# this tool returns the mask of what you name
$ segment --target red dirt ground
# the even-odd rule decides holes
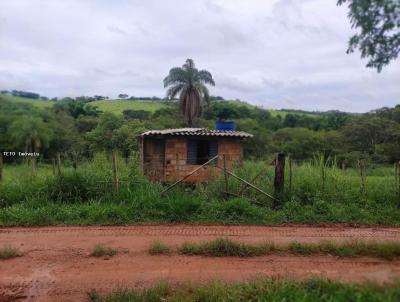
[[[166,225],[161,226],[87,227],[4,228],[0,228],[0,246],[9,245],[17,247],[24,253],[23,257],[0,261],[0,301],[88,301],[87,292],[91,289],[107,292],[119,287],[130,287],[134,288],[150,286],[162,280],[167,280],[172,283],[187,282],[204,282],[212,280],[238,281],[271,276],[301,279],[313,277],[320,277],[355,282],[372,281],[381,283],[394,281],[400,279],[400,261],[387,261],[365,257],[353,259],[338,258],[333,256],[316,256],[308,257],[284,255],[265,256],[250,258],[213,258],[176,255],[166,256],[152,256],[147,253],[148,248],[154,241],[159,239],[170,245],[177,245],[186,241],[203,241],[219,237],[229,237],[242,242],[261,242],[270,241],[281,243],[296,241],[301,242],[318,242],[324,240],[340,241],[357,240],[381,240],[400,241],[400,228],[356,228],[336,226],[331,227],[284,226],[272,227],[250,226],[210,226]],[[90,252],[96,244],[103,244],[116,248],[120,253],[109,259],[89,257]]]

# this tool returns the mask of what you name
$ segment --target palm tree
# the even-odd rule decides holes
[[[9,130],[12,138],[16,147],[23,147],[25,152],[39,152],[43,148],[47,147],[53,133],[51,129],[43,122],[41,118],[29,116],[22,119],[15,120],[10,126]]]
[[[170,70],[168,75],[164,80],[164,88],[169,87],[167,91],[167,98],[172,99],[180,92],[179,103],[179,112],[183,115],[186,122],[190,128],[193,124],[194,120],[201,115],[203,105],[204,101],[208,102],[209,98],[209,91],[205,84],[209,84],[215,87],[215,83],[210,72],[206,70],[198,70],[195,66],[193,59],[187,59],[185,64],[181,67],[175,67]]]

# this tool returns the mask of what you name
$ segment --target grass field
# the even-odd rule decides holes
[[[94,291],[90,292],[89,296],[92,302],[117,302],[140,301],[144,302],[167,301],[174,302],[197,301],[213,302],[220,301],[240,301],[244,302],[253,301],[258,301],[281,302],[285,301],[300,302],[330,302],[334,301],[341,302],[355,301],[372,302],[394,302],[400,300],[400,286],[396,284],[392,285],[380,286],[372,284],[357,285],[351,284],[347,284],[317,279],[307,280],[302,282],[269,279],[235,284],[229,284],[221,282],[216,282],[206,285],[199,286],[189,285],[178,287],[173,287],[167,283],[163,283],[155,287],[144,290],[138,290],[120,289],[110,294],[104,295],[98,293]]]
[[[96,107],[103,112],[110,112],[119,115],[125,110],[131,109],[132,110],[142,110],[152,112],[154,112],[159,109],[164,108],[167,106],[165,102],[157,101],[147,101],[125,100],[105,100],[101,101],[96,101],[89,103]]]
[[[168,106],[165,102],[161,101],[154,101],[126,100],[116,99],[114,100],[108,100],[96,101],[89,103],[92,105],[97,107],[100,111],[105,112],[110,112],[119,115],[125,110],[131,109],[132,110],[142,110],[152,112],[154,112],[159,109],[164,108]],[[54,102],[52,101],[38,100],[26,98],[17,97],[5,95],[1,95],[0,101],[2,99],[19,103],[24,103],[31,104],[39,108],[49,108],[53,106]],[[278,110],[266,109],[270,112],[273,117],[279,115],[283,118],[291,112],[282,110]],[[253,109],[257,106],[241,101],[228,101],[231,103],[238,106],[245,106],[249,108]],[[299,113],[295,112],[292,114],[302,115],[306,115],[312,117],[317,115],[311,112]]]
[[[357,170],[349,169],[343,171],[333,166],[326,170],[325,184],[322,189],[320,177],[320,167],[313,163],[294,165],[291,188],[286,177],[286,193],[276,205],[269,199],[255,190],[247,190],[243,196],[225,200],[224,178],[221,176],[209,183],[188,187],[180,186],[161,197],[162,185],[157,183],[150,183],[142,176],[136,157],[127,165],[120,158],[118,162],[118,171],[120,182],[120,192],[114,192],[111,169],[111,159],[99,154],[95,159],[80,163],[77,172],[73,170],[68,162],[64,163],[62,177],[53,176],[51,165],[39,163],[39,168],[33,173],[31,167],[24,164],[13,166],[6,164],[0,188],[0,225],[33,225],[82,224],[119,224],[152,222],[157,223],[213,223],[236,224],[272,224],[289,222],[298,223],[350,223],[372,225],[399,225],[400,217],[398,190],[395,186],[393,168],[383,167],[368,170],[364,193],[360,189],[360,179]],[[262,168],[263,163],[259,162],[246,161],[241,168],[236,169],[235,173],[245,179],[251,180]],[[257,186],[273,195],[273,169],[271,168],[254,182]],[[233,178],[229,178],[228,191],[235,193],[242,189],[242,184]]]
[[[53,101],[36,99],[31,99],[27,98],[17,97],[6,95],[1,94],[0,101],[0,103],[2,99],[6,101],[14,102],[18,103],[22,103],[31,104],[36,107],[41,108],[48,108],[52,107],[54,103]]]

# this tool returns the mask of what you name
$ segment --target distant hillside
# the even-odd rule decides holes
[[[122,114],[123,111],[128,109],[135,110],[142,110],[152,112],[154,112],[159,109],[163,108],[167,106],[164,101],[154,101],[120,100],[104,100],[100,101],[95,101],[90,103],[91,105],[96,106],[100,111],[107,112],[111,112],[117,114]]]
[[[151,112],[155,112],[157,110],[168,106],[166,102],[164,101],[136,100],[128,100],[116,99],[114,100],[102,100],[90,102],[91,105],[96,106],[101,112],[110,112],[121,115],[124,110],[142,110]],[[47,100],[33,99],[11,96],[1,94],[2,99],[22,103],[28,103],[40,108],[52,107],[55,101]],[[317,116],[323,114],[322,112],[311,112],[299,110],[284,109],[280,110],[264,109],[269,111],[274,116],[280,115],[283,119],[289,113],[298,115]],[[253,109],[258,107],[247,102],[236,100],[226,101],[233,105],[240,107],[243,106]]]
[[[41,108],[45,108],[52,107],[55,101],[36,99],[32,99],[20,97],[17,97],[8,95],[0,94],[0,102],[1,100],[2,99],[8,101],[19,103],[26,103],[31,104],[36,107]]]

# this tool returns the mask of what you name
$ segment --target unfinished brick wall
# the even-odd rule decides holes
[[[185,176],[201,165],[197,165],[187,164],[187,137],[166,137],[165,150],[165,181],[172,182]],[[243,155],[243,149],[241,141],[237,139],[227,138],[218,138],[218,155],[222,156],[218,161],[219,166],[223,167],[223,155],[225,155],[226,165],[228,169],[232,169],[233,166],[241,162]],[[204,182],[213,178],[221,172],[221,170],[215,167],[208,165],[198,171],[186,180],[188,182]]]

